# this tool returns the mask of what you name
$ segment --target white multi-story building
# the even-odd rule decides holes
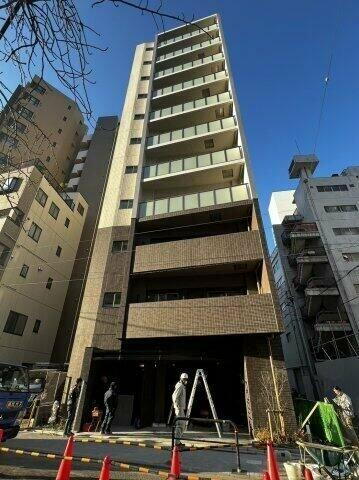
[[[285,216],[281,224],[273,224],[280,262],[283,269],[282,276],[286,284],[284,297],[279,290],[282,311],[290,309],[292,313],[291,325],[295,325],[295,331],[290,330],[286,322],[286,332],[289,336],[286,351],[294,352],[298,351],[311,382],[307,382],[304,375],[295,386],[299,392],[312,396],[308,384],[314,383],[313,394],[328,394],[332,385],[338,384],[351,395],[359,408],[359,392],[358,383],[354,379],[359,370],[359,230],[359,167],[348,167],[340,175],[335,174],[330,177],[312,177],[319,160],[313,155],[298,155],[293,158],[289,171],[291,178],[299,178],[299,184],[294,195],[296,210],[294,214]]]

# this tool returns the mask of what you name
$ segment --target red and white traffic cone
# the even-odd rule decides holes
[[[68,440],[63,456],[64,457],[61,461],[61,462],[56,478],[56,480],[69,480],[71,472],[74,442],[73,435],[71,435]]]
[[[99,480],[110,480],[110,476],[111,460],[109,456],[106,456],[103,461],[102,468],[100,474]]]
[[[280,478],[278,466],[273,445],[272,443],[268,443],[267,446],[267,467],[270,479],[271,480],[280,480]]]
[[[172,453],[171,469],[168,478],[169,479],[173,480],[179,478],[181,472],[179,471],[181,470],[180,465],[181,465],[180,460],[180,452],[178,447],[174,446]]]

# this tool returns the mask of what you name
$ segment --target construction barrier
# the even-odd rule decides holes
[[[6,453],[10,453],[35,457],[39,457],[54,460],[56,459],[80,462],[89,464],[92,463],[94,464],[103,465],[103,460],[89,457],[79,457],[75,456],[71,457],[63,457],[63,455],[57,454],[23,450],[24,449],[13,449],[6,447],[0,447],[0,452]],[[142,466],[123,463],[118,460],[111,460],[111,465],[118,468],[123,471],[127,471],[152,474],[161,477],[167,478],[170,474],[170,470],[160,470]],[[193,474],[186,475],[180,475],[178,479],[185,480],[220,480],[219,477],[204,477]]]

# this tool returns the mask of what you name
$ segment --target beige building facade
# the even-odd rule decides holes
[[[155,42],[139,45],[136,49],[120,124],[117,135],[93,253],[79,317],[68,373],[72,380],[81,375],[87,382],[82,392],[76,422],[77,429],[87,419],[90,405],[102,402],[101,382],[105,376],[119,382],[122,406],[128,413],[127,418],[117,419],[117,425],[134,423],[142,426],[165,423],[169,414],[171,390],[180,373],[187,370],[192,380],[197,368],[206,369],[220,419],[229,418],[249,428],[252,433],[267,424],[266,400],[263,394],[264,386],[276,391],[278,371],[285,380],[275,409],[288,407],[285,422],[288,429],[294,426],[290,390],[285,373],[280,340],[282,325],[247,148],[219,16],[214,15],[157,35]],[[208,406],[199,404],[193,413],[201,414]]]
[[[54,184],[53,178],[43,164],[38,164],[2,173],[0,191],[0,246],[1,250],[0,291],[0,362],[23,364],[32,364],[40,362],[49,362],[58,328],[67,290],[70,286],[71,273],[87,212],[87,203],[79,193],[67,194]]]

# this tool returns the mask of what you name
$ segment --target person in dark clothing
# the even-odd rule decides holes
[[[104,396],[104,402],[106,411],[103,422],[101,428],[101,434],[111,434],[111,425],[115,415],[116,410],[118,403],[118,399],[117,386],[115,382],[112,382],[109,389],[106,392]]]
[[[78,401],[81,390],[82,381],[81,377],[76,380],[75,386],[72,389],[68,399],[67,406],[67,418],[64,430],[64,435],[68,436],[72,435],[72,426],[74,419],[76,411]]]

